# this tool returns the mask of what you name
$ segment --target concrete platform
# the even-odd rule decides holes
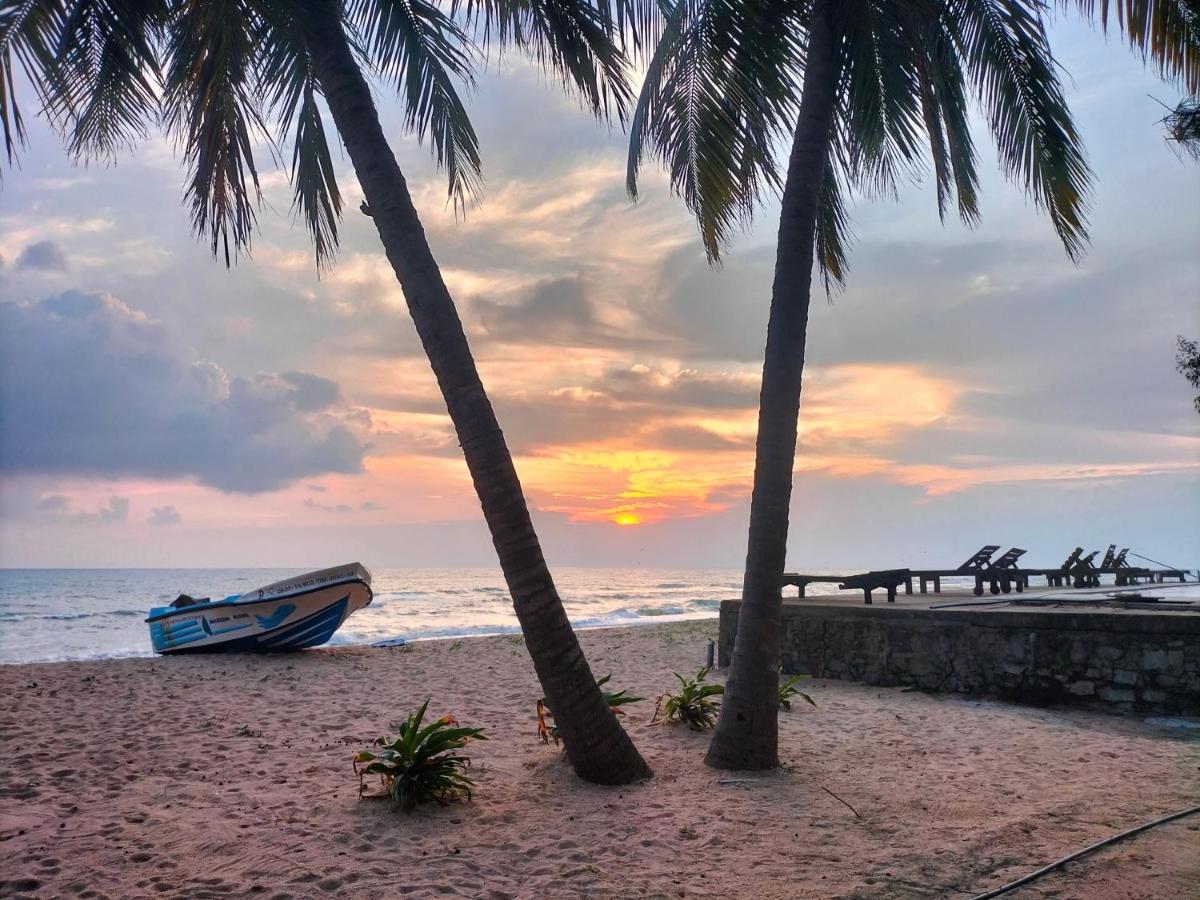
[[[783,606],[782,664],[786,672],[880,684],[998,697],[1041,705],[1062,704],[1170,715],[1200,715],[1200,601],[1187,608],[1128,608],[1088,605],[1083,601],[1099,603],[1111,590],[1033,589],[1020,594],[978,598],[968,591],[947,591],[934,595],[900,595],[895,603],[863,604],[861,594],[811,596],[803,600],[785,599]],[[731,655],[740,600],[721,603],[718,664],[727,666]],[[1172,591],[1144,584],[1143,594],[1170,599]]]

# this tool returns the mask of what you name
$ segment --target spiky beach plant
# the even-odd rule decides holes
[[[418,804],[434,801],[444,804],[460,797],[470,800],[473,781],[464,773],[471,765],[469,756],[458,753],[470,740],[487,740],[480,728],[460,727],[452,717],[445,716],[422,728],[422,724],[429,702],[428,698],[419,709],[409,715],[399,727],[396,738],[380,737],[374,743],[380,751],[362,750],[354,757],[354,769],[360,780],[360,798],[363,794],[365,776],[378,775],[392,800],[394,807],[410,813]]]
[[[816,708],[816,702],[806,693],[795,686],[802,681],[810,680],[812,676],[805,674],[797,674],[786,678],[780,682],[778,689],[778,700],[780,708],[791,711],[791,700],[795,697],[800,697]],[[783,674],[781,669],[780,675],[782,679]]]
[[[710,669],[702,668],[694,678],[685,678],[677,673],[673,673],[680,683],[681,688],[678,694],[665,693],[658,698],[655,715],[656,719],[661,708],[663,715],[663,721],[671,723],[683,722],[695,730],[702,730],[714,726],[721,704],[709,698],[724,694],[724,685],[704,682]]]
[[[601,688],[604,699],[609,708],[614,715],[621,716],[626,714],[620,707],[631,703],[640,702],[643,698],[632,695],[624,689],[617,691],[604,691],[603,687],[612,678],[611,673],[597,680],[597,687]],[[552,739],[556,746],[561,742],[558,727],[547,723],[547,718],[553,718],[553,714],[550,709],[545,698],[537,700],[538,733],[542,743],[548,744]]]

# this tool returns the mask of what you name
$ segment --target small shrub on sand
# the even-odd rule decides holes
[[[631,703],[640,702],[643,698],[632,696],[627,690],[611,691],[604,691],[603,688],[612,676],[609,674],[598,680],[596,685],[602,689],[605,701],[612,712],[616,715],[625,715],[624,711],[620,707]],[[558,746],[560,740],[557,726],[548,724],[546,720],[554,717],[547,704],[545,698],[541,698],[537,702],[538,734],[543,744],[549,744],[551,740]]]
[[[472,780],[464,773],[470,766],[470,757],[458,753],[470,740],[487,740],[481,729],[461,727],[448,715],[421,727],[430,700],[426,702],[399,725],[396,738],[379,737],[374,743],[380,750],[362,750],[354,758],[354,769],[360,780],[360,797],[364,796],[364,777],[377,774],[388,793],[396,807],[409,813],[420,803],[435,801],[443,804],[460,797],[471,798]]]
[[[791,700],[795,697],[799,697],[816,708],[815,701],[806,693],[796,687],[797,683],[811,679],[811,675],[797,674],[780,681],[778,689],[778,699],[780,707],[786,710],[791,710]],[[783,674],[781,670],[781,679]]]
[[[682,685],[678,694],[665,693],[658,698],[653,721],[657,720],[660,710],[663,715],[663,721],[672,723],[683,722],[693,729],[700,730],[712,727],[715,723],[720,704],[709,698],[723,694],[724,685],[705,683],[709,668],[702,668],[694,678],[685,678],[677,673],[673,673]]]

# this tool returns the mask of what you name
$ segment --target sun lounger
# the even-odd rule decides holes
[[[1000,545],[984,545],[956,569],[934,569],[910,570],[910,578],[905,584],[905,594],[911,594],[913,578],[919,582],[920,593],[927,593],[929,583],[933,584],[935,594],[941,592],[941,578],[968,575],[984,569],[988,566],[993,554],[1000,549]]]
[[[1093,561],[1100,551],[1093,551],[1087,555],[1079,557],[1070,570],[1074,588],[1095,587],[1099,586],[1099,573]]]
[[[985,582],[989,585],[992,594],[1009,593],[1015,585],[1017,591],[1022,592],[1027,582],[1026,577],[1017,567],[1017,560],[1027,552],[1020,548],[1011,548],[1000,557],[988,565],[986,569],[976,573],[974,593],[977,597],[983,594]]]
[[[905,569],[873,571],[848,577],[838,586],[842,590],[861,589],[864,594],[864,602],[868,605],[872,604],[872,590],[877,589],[886,589],[888,602],[894,604],[898,586],[909,582],[911,570]]]
[[[785,573],[781,582],[782,586],[794,586],[798,588],[798,598],[806,598],[806,585],[813,583],[829,583],[838,584],[853,576],[841,575],[815,575],[792,573]]]

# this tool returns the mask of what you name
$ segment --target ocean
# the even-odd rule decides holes
[[[149,607],[167,605],[181,593],[217,599],[302,573],[302,569],[0,569],[0,664],[45,661],[153,656],[145,619]],[[412,640],[519,632],[519,627],[499,568],[443,568],[372,569],[373,604],[352,615],[326,646],[366,644],[395,639]],[[634,625],[717,617],[721,600],[740,596],[741,571],[733,569],[692,570],[559,567],[552,572],[572,623],[578,628]],[[1153,587],[1175,599],[1200,599],[1200,584]],[[809,595],[839,594],[835,584],[815,584],[808,587]],[[969,588],[971,579],[946,578],[942,588]]]
[[[145,618],[150,607],[170,604],[180,593],[217,599],[302,573],[300,569],[0,569],[0,663],[153,656]],[[373,603],[350,617],[327,646],[366,644],[396,638],[408,640],[518,632],[518,624],[499,568],[415,569],[372,569]],[[741,572],[733,569],[701,570],[566,568],[552,572],[573,625],[583,628],[717,617],[720,600],[740,595]]]

